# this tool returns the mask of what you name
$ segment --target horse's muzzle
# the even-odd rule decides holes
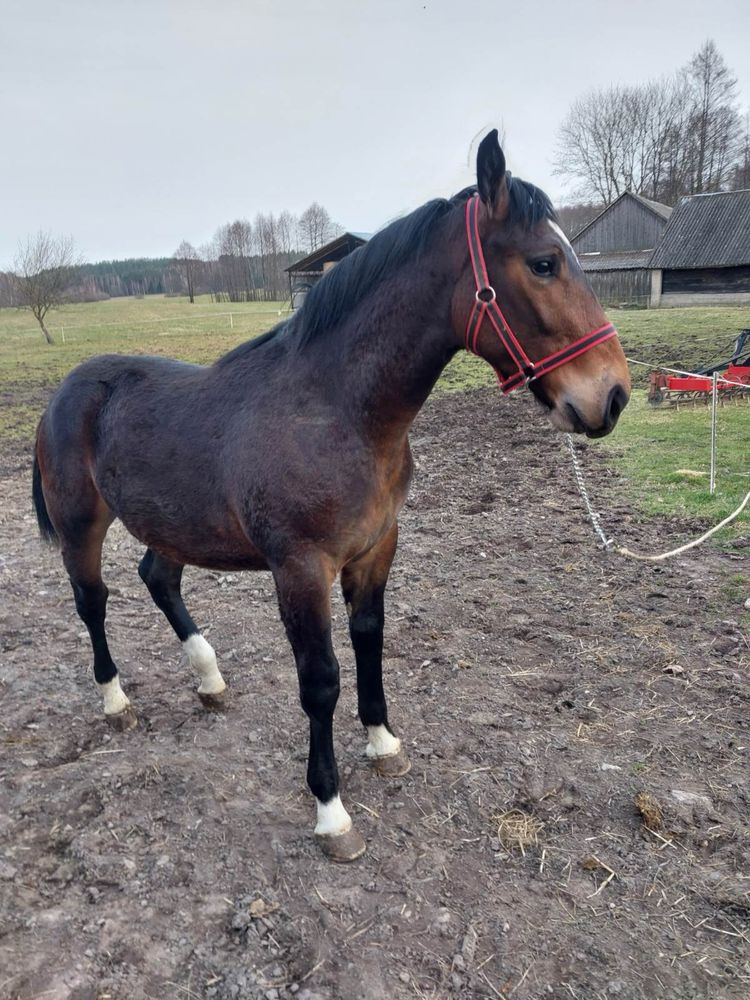
[[[589,415],[584,415],[570,400],[564,403],[565,414],[571,423],[573,432],[585,434],[588,438],[598,438],[603,437],[610,433],[614,428],[622,411],[629,401],[629,392],[619,383],[610,389],[598,422],[594,423]]]

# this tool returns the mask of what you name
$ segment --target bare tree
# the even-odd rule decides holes
[[[626,190],[672,204],[683,194],[720,190],[728,183],[739,150],[740,120],[736,105],[736,83],[713,42],[708,40],[679,74],[634,86],[617,86],[591,91],[575,101],[559,129],[555,171],[579,181],[578,196],[610,203]]]
[[[328,211],[317,202],[313,202],[302,214],[299,219],[299,235],[301,246],[309,253],[314,251],[341,232],[341,227],[332,221]]]
[[[633,169],[626,166],[631,158],[632,140],[630,130],[632,107],[628,108],[628,90],[621,87],[613,87],[603,90],[593,90],[574,102],[559,131],[555,172],[574,177],[579,181],[581,194],[609,204],[626,189],[629,179],[625,175]]]
[[[744,118],[742,133],[738,146],[738,157],[730,175],[729,184],[730,189],[735,191],[750,189],[750,112],[747,112]]]
[[[195,285],[200,267],[200,259],[198,251],[187,241],[182,241],[173,255],[180,267],[185,283],[190,303],[194,303],[195,289]]]
[[[76,252],[73,237],[56,237],[49,233],[40,230],[35,236],[28,238],[25,244],[19,244],[18,252],[13,264],[13,279],[17,307],[30,310],[39,324],[47,343],[54,344],[53,339],[44,323],[48,312],[64,303],[72,282],[74,270],[81,262]]]
[[[291,255],[296,248],[296,234],[299,227],[299,221],[287,210],[283,210],[279,216],[277,222],[278,237],[280,252],[285,255]]]
[[[693,101],[690,132],[693,174],[692,181],[692,193],[720,190],[733,160],[741,128],[740,117],[736,107],[736,82],[713,41],[709,39],[693,57],[685,70]]]
[[[570,239],[574,236],[602,212],[605,206],[601,203],[577,203],[557,207],[558,219],[563,230]]]

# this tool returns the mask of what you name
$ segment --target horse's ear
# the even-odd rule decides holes
[[[491,215],[499,220],[503,218],[507,212],[509,195],[507,186],[505,158],[499,142],[497,129],[492,129],[480,144],[477,153],[477,187],[481,199],[487,207]]]

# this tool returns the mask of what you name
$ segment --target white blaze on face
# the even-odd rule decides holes
[[[399,739],[389,732],[385,725],[368,726],[368,742],[366,748],[366,753],[369,758],[375,758],[395,755],[401,750],[401,743]]]
[[[201,679],[198,690],[202,694],[219,694],[225,690],[226,684],[218,668],[214,649],[201,634],[196,633],[183,642],[183,650],[192,669],[194,669]]]
[[[317,799],[317,821],[314,833],[318,835],[336,836],[344,833],[351,829],[352,821],[341,801],[340,796],[338,794],[326,804]]]
[[[116,715],[126,710],[130,704],[129,700],[121,688],[118,675],[111,680],[99,686],[104,698],[104,713],[107,715]]]
[[[573,249],[568,238],[560,226],[552,220],[549,220],[549,225],[555,234],[559,237],[563,244],[572,250]],[[574,255],[575,257],[575,253],[573,250]]]

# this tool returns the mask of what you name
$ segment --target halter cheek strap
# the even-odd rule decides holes
[[[491,286],[480,239],[478,222],[479,196],[474,194],[466,203],[466,231],[476,288],[474,305],[468,319],[465,335],[465,348],[476,354],[478,337],[484,320],[488,320],[516,367],[516,371],[507,378],[496,372],[502,390],[505,394],[542,376],[579,356],[590,349],[616,336],[617,332],[612,323],[607,323],[541,360],[533,362],[529,359],[498,305],[494,288]]]

